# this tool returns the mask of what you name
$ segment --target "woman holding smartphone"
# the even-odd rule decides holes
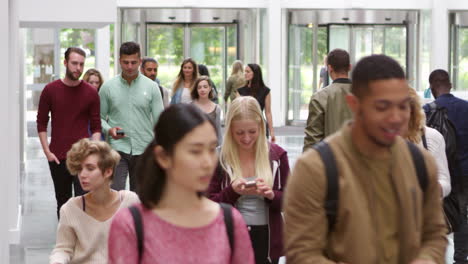
[[[251,264],[255,262],[245,223],[237,210],[230,208],[234,243],[231,247],[226,223],[227,219],[219,204],[208,199],[201,194],[207,189],[218,160],[216,150],[217,142],[216,129],[211,119],[195,106],[190,104],[174,104],[162,112],[154,130],[155,137],[142,155],[137,170],[139,195],[142,203],[135,207],[141,221],[137,221],[131,210],[122,210],[113,221],[109,238],[109,263],[124,264],[159,264],[176,263]],[[143,231],[139,233],[136,222],[140,223]]]
[[[50,256],[50,264],[83,263],[108,263],[107,239],[112,220],[117,211],[139,201],[136,194],[127,190],[115,191],[110,188],[114,170],[120,159],[119,154],[104,141],[92,141],[88,139],[82,139],[75,143],[67,154],[66,165],[72,175],[77,175],[83,190],[89,192],[82,196],[72,198],[60,208],[60,218],[57,230],[57,238],[55,247]]]
[[[283,248],[282,237],[282,228],[283,222],[281,214],[281,209],[283,190],[285,188],[289,171],[289,163],[286,151],[274,143],[267,143],[265,123],[258,103],[252,96],[237,97],[231,104],[227,114],[224,141],[221,148],[220,163],[211,182],[207,195],[214,201],[232,204],[240,211],[248,227],[257,264],[272,263],[277,263],[282,253]]]

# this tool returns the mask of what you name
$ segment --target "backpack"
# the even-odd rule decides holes
[[[138,263],[141,263],[144,247],[143,248],[144,238],[143,234],[144,234],[142,221],[141,214],[138,208],[134,205],[129,207],[133,220],[136,234],[137,238],[138,258]],[[234,229],[232,213],[232,206],[228,205],[229,204],[220,203],[221,208],[223,211],[225,225],[230,247],[231,251],[231,257],[233,256],[234,240]]]
[[[463,189],[457,156],[456,128],[448,118],[447,109],[441,106],[437,106],[436,102],[431,102],[425,106],[426,120],[426,125],[440,132],[444,138],[446,145],[445,153],[446,153],[450,175],[452,191],[448,196],[444,198],[443,204],[444,212],[449,229],[449,232],[457,231],[463,219],[462,213],[463,211],[460,206],[460,195]]]
[[[328,222],[328,228],[329,232],[333,230],[336,222],[339,199],[339,195],[338,172],[334,155],[328,143],[322,141],[312,146],[319,154],[323,162],[325,169],[327,180],[327,192],[324,206]],[[418,181],[421,189],[424,193],[428,184],[428,177],[426,168],[424,158],[417,146],[407,141],[407,144],[413,158],[413,161],[416,169]]]
[[[456,129],[452,122],[448,119],[447,108],[439,106],[434,102],[428,103],[425,108],[426,118],[426,125],[438,131],[443,135],[446,145],[446,154],[448,162],[451,178],[451,183],[456,186],[457,181],[456,177],[452,177],[452,175],[457,175],[457,154]]]

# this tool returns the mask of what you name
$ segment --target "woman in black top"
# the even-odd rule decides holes
[[[271,110],[271,101],[270,88],[266,87],[263,81],[261,67],[257,64],[250,63],[246,66],[245,71],[245,80],[247,81],[247,85],[243,87],[238,89],[237,92],[240,96],[253,96],[257,100],[260,105],[262,112],[265,111],[265,114],[267,122],[267,137],[269,133],[272,142],[276,141],[273,126]]]

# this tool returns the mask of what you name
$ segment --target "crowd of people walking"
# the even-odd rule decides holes
[[[55,189],[58,223],[56,244],[50,256],[50,264],[81,263],[233,263],[237,264],[296,263],[357,263],[428,264],[449,263],[468,263],[468,238],[466,186],[468,162],[467,123],[463,119],[468,113],[468,102],[452,95],[448,72],[435,70],[429,78],[436,105],[421,105],[418,94],[409,86],[402,68],[394,59],[384,55],[373,55],[363,58],[351,69],[348,51],[333,49],[325,59],[327,75],[333,80],[311,96],[304,141],[304,150],[291,172],[286,149],[277,144],[272,115],[272,92],[263,81],[261,65],[234,61],[224,94],[220,94],[206,67],[189,58],[182,62],[172,87],[162,87],[158,78],[159,62],[153,58],[141,57],[140,44],[126,41],[119,49],[120,74],[105,81],[97,69],[88,70],[81,81],[86,54],[79,48],[71,47],[65,53],[66,76],[47,85],[41,94],[37,116],[37,128],[44,153],[48,161]],[[447,240],[455,242],[455,256],[446,255]],[[46,133],[50,118],[52,125],[50,144]],[[219,107],[219,99],[224,99],[226,108]]]

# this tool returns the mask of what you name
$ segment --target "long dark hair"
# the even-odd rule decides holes
[[[251,96],[256,97],[258,92],[266,87],[263,80],[261,68],[258,64],[251,63],[247,65],[252,71],[253,73],[253,77],[251,81],[250,82],[250,86]]]
[[[152,142],[148,146],[140,158],[136,169],[137,179],[137,192],[142,203],[146,208],[150,209],[157,205],[161,199],[167,180],[166,172],[157,162],[154,155],[154,150],[157,145],[161,146],[167,154],[172,155],[176,144],[187,134],[191,132],[196,127],[208,121],[216,131],[216,127],[212,120],[197,107],[191,104],[176,104],[168,107],[162,112],[157,123],[154,128],[154,132],[155,136]]]
[[[188,63],[190,63],[191,64],[193,68],[192,79],[192,86],[194,85],[193,84],[198,77],[198,68],[197,64],[194,60],[190,58],[185,58],[187,59],[184,59],[180,67],[180,71],[179,72],[176,80],[173,86],[173,91],[174,95],[175,93],[179,87],[183,80],[184,82],[183,66]],[[190,89],[194,89],[192,88],[194,87],[190,87]]]

